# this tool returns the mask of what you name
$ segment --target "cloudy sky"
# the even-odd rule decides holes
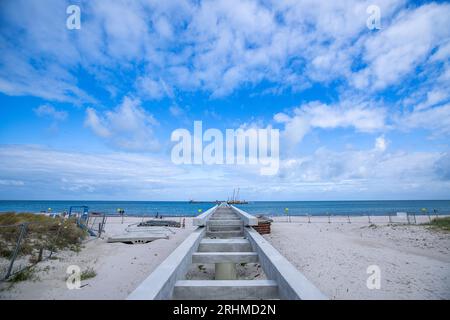
[[[0,199],[186,200],[191,199],[225,199],[239,186],[243,197],[249,200],[419,199],[450,199],[450,4],[442,2],[388,0],[362,1],[272,0],[172,1],[144,0],[81,1],[47,0],[1,0],[0,6]],[[253,166],[207,165],[174,165],[171,160],[171,132],[179,127],[192,130],[194,120],[202,120],[204,128],[275,128],[280,130],[280,169],[276,176],[263,176]],[[68,30],[66,8],[73,3],[81,8],[81,30]],[[381,30],[370,30],[366,25],[369,5],[378,5],[381,13]]]

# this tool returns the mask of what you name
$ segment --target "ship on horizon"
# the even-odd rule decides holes
[[[229,198],[227,201],[228,204],[248,204],[248,202],[244,200],[239,200],[239,194],[240,188],[237,188],[237,193],[235,188],[234,190],[233,188],[233,195],[231,199]]]

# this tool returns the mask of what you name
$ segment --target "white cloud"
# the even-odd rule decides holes
[[[364,104],[353,104],[349,102],[342,102],[337,105],[328,105],[318,102],[312,102],[305,105],[295,108],[292,117],[284,113],[278,113],[273,117],[276,122],[284,124],[284,129],[282,134],[290,146],[298,144],[309,131],[317,128],[324,129],[347,128],[353,128],[358,131],[363,132],[373,132],[381,130],[385,127],[385,119],[386,117],[384,109],[371,107]]]
[[[440,48],[435,59],[441,59],[448,56],[448,50],[443,47],[439,48],[444,39],[448,39],[450,32],[448,18],[450,14],[450,5],[433,3],[402,12],[385,28],[372,37],[368,37],[364,44],[364,61],[369,65],[355,74],[353,83],[359,88],[382,89],[390,85],[396,85],[405,76],[412,73],[417,66],[425,63],[433,49]]]
[[[170,113],[175,117],[180,117],[185,115],[185,111],[183,109],[176,105],[171,105],[169,109]]]
[[[283,161],[280,170],[283,181],[289,181],[285,185],[286,192],[294,193],[288,190],[302,187],[310,200],[309,194],[319,194],[328,198],[367,199],[367,197],[383,199],[414,198],[430,198],[449,197],[450,183],[448,172],[448,155],[437,152],[406,152],[402,151],[388,152],[384,138],[380,137],[376,139],[374,147],[368,150],[349,150],[338,152],[329,150],[325,148],[319,148],[312,155],[296,158],[290,158]],[[294,200],[299,198],[294,195]],[[282,183],[277,184],[283,187]]]
[[[149,31],[145,16],[146,12],[142,2],[138,1],[131,1],[125,0],[123,1],[114,1],[110,2],[100,1],[95,1],[88,5],[92,12],[92,18],[101,24],[105,37],[104,41],[108,54],[116,58],[128,60],[132,59],[141,59],[145,52],[145,43],[150,40],[148,37]]]
[[[448,98],[450,74],[449,52],[448,4],[408,5],[402,0],[377,0],[382,12],[382,31],[371,32],[366,27],[367,7],[373,1],[278,1],[235,0],[203,1],[175,0],[170,2],[152,1],[82,1],[82,29],[78,31],[65,30],[65,7],[69,1],[47,0],[45,6],[38,0],[19,0],[2,3],[0,18],[4,23],[0,37],[0,91],[9,95],[31,95],[50,100],[99,105],[91,96],[95,91],[85,93],[80,74],[117,96],[139,96],[141,100],[171,98],[182,91],[202,91],[219,98],[246,87],[269,86],[264,92],[279,93],[285,90],[302,90],[316,83],[324,84],[342,95],[336,104],[308,103],[292,110],[276,114],[273,119],[284,126],[284,138],[292,145],[298,144],[306,134],[316,129],[326,130],[349,128],[359,132],[375,133],[378,137],[372,150],[335,153],[320,149],[310,158],[287,159],[286,164],[293,163],[297,179],[294,184],[280,182],[276,187],[287,192],[301,190],[306,182],[330,188],[334,180],[336,189],[355,181],[352,177],[377,178],[368,173],[372,165],[406,183],[413,183],[403,176],[419,172],[423,160],[424,180],[432,181],[429,165],[440,155],[389,153],[387,139],[380,135],[391,117],[399,129],[427,128],[439,134],[448,134],[450,129]],[[155,136],[156,121],[137,99],[125,98],[123,102],[112,110],[87,107],[85,125],[101,138],[125,150],[140,151],[156,150],[159,144]],[[413,73],[417,82],[401,89],[412,93],[408,104],[404,102],[405,114],[392,108],[389,116],[384,103],[360,102],[345,97],[354,95],[352,85],[370,92],[401,86]],[[268,194],[274,186],[264,180],[258,180],[243,170],[225,170],[214,168],[218,177],[217,191],[231,188],[224,176],[232,177],[243,184],[255,180],[255,194]],[[108,187],[106,183],[101,186],[84,174],[82,168],[76,167],[67,180],[59,179],[66,189],[93,191]],[[81,158],[102,162],[101,157],[51,152],[53,156],[63,162],[75,159],[90,172],[95,172]],[[191,169],[182,179],[198,182],[211,179],[211,171]],[[61,175],[71,169],[64,166],[53,169],[42,165],[40,169],[48,173],[59,171]],[[41,113],[62,118],[61,111],[44,108]],[[121,167],[108,154],[108,166],[117,170]],[[399,169],[403,162],[413,165],[410,173]],[[175,104],[169,110],[173,116],[182,116]],[[149,182],[163,183],[151,175],[144,175]],[[215,113],[209,109],[203,113],[216,118]],[[34,151],[33,156],[44,158],[41,152]],[[172,184],[183,184],[174,178]],[[386,171],[378,163],[386,163]],[[408,94],[400,90],[401,97]]]
[[[376,146],[368,150],[351,150],[336,152],[321,148],[309,156],[287,159],[282,161],[279,176],[262,177],[257,169],[251,170],[246,166],[176,166],[162,156],[141,155],[133,153],[112,153],[88,154],[77,152],[67,152],[34,146],[0,146],[0,181],[21,181],[17,183],[0,183],[0,193],[3,198],[22,198],[25,193],[28,199],[106,199],[153,200],[224,199],[237,184],[241,187],[242,199],[321,199],[325,196],[329,199],[417,198],[448,198],[450,188],[448,154],[424,152],[381,152]]]
[[[156,119],[141,106],[139,100],[126,97],[121,104],[111,111],[107,111],[100,115],[92,108],[86,108],[86,114],[85,125],[91,129],[95,133],[102,138],[106,138],[115,145],[123,149],[134,151],[155,151],[159,149],[160,145],[154,135],[154,127],[158,125]]]
[[[148,97],[154,99],[160,99],[166,96],[172,98],[173,94],[172,90],[167,84],[164,80],[160,79],[159,80],[155,80],[150,77],[144,77],[137,79],[137,84],[138,90],[144,97]]]
[[[89,127],[90,129],[94,131],[94,133],[101,137],[105,138],[110,137],[111,133],[108,129],[103,123],[103,122],[99,117],[95,109],[89,107],[86,109],[86,113],[85,126]]]
[[[386,149],[388,144],[384,136],[379,136],[381,137],[376,138],[375,145],[375,150],[382,152],[384,152]]]
[[[27,198],[76,199],[84,198],[93,199],[103,198],[108,199],[148,199],[149,196],[157,200],[159,193],[158,188],[169,188],[177,183],[177,178],[185,172],[180,168],[172,165],[163,159],[156,157],[140,155],[133,153],[123,153],[89,154],[78,152],[65,152],[37,146],[0,146],[0,177],[9,177],[0,179],[0,189],[3,199],[14,190],[12,186],[21,186],[19,196],[23,197],[25,193]],[[21,177],[24,179],[13,178],[11,177]],[[2,190],[2,184],[6,189]],[[28,188],[24,192],[23,188]],[[158,196],[154,196],[157,191]]]
[[[66,16],[65,11],[66,7],[64,1],[49,0],[44,7],[41,1],[25,1],[19,0],[12,2],[3,2],[1,6],[0,15],[3,24],[0,45],[2,49],[0,56],[0,91],[10,95],[31,95],[54,101],[64,101],[76,103],[80,100],[95,102],[94,98],[77,86],[77,78],[71,72],[71,68],[76,67],[80,59],[80,55],[74,44],[69,32],[64,28]]]
[[[450,134],[450,104],[446,104],[441,106],[425,109],[427,110],[415,110],[409,113],[404,114],[403,116],[397,119],[397,125],[399,129],[404,129],[425,128],[431,131],[433,135]]]
[[[446,101],[450,96],[450,93],[446,90],[444,88],[440,87],[441,88],[436,88],[431,91],[426,92],[426,100],[421,103],[415,106],[414,109],[418,111],[421,110],[428,108]]]
[[[442,156],[439,160],[434,163],[434,168],[437,175],[440,180],[449,181],[450,181],[450,153],[447,153],[442,155]]]
[[[370,32],[366,26],[366,8],[373,2],[352,0],[344,1],[279,1],[235,0],[201,1],[175,0],[169,4],[152,1],[85,1],[81,3],[83,17],[81,30],[70,32],[64,28],[66,15],[59,15],[69,2],[50,0],[43,6],[36,0],[19,0],[5,4],[2,16],[6,23],[5,36],[0,38],[2,49],[0,75],[0,90],[11,95],[30,94],[52,100],[76,102],[94,102],[92,98],[79,87],[76,76],[80,68],[96,79],[104,87],[121,87],[117,79],[124,74],[130,74],[138,94],[145,98],[158,99],[172,95],[177,90],[200,90],[218,97],[227,95],[243,87],[268,82],[273,93],[288,89],[301,90],[316,82],[328,85],[335,80],[342,80],[344,90],[350,82],[360,88],[382,89],[391,84],[397,84],[419,64],[426,62],[433,49],[437,49],[430,62],[444,61],[448,55],[448,25],[449,5],[443,4],[422,5],[415,9],[406,9],[404,0],[381,0],[377,2],[382,14],[382,31]],[[368,65],[356,73],[352,70],[360,59]],[[24,48],[19,53],[17,47]]]
[[[23,186],[26,184],[22,181],[18,180],[12,180],[0,179],[0,185],[7,186],[13,186],[17,187],[18,186]]]
[[[34,111],[38,116],[42,117],[47,116],[53,118],[54,120],[61,121],[65,120],[69,114],[65,111],[60,111],[56,110],[53,106],[49,105],[40,105],[40,106],[34,109]]]

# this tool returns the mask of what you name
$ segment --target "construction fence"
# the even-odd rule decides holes
[[[40,262],[49,259],[54,259],[56,251],[68,249],[75,251],[79,251],[81,247],[82,241],[91,238],[88,236],[100,236],[103,230],[106,220],[106,216],[96,216],[94,217],[89,217],[86,221],[80,222],[80,219],[63,217],[46,218],[41,221],[24,222],[12,224],[7,224],[0,225],[0,281],[10,280],[12,278],[21,276],[23,272],[31,268]]]
[[[383,215],[343,215],[345,214],[333,215],[329,214],[323,215],[312,215],[308,214],[300,215],[291,215],[287,214],[281,215],[268,215],[265,217],[270,217],[274,222],[301,223],[339,223],[374,224],[406,224],[410,225],[428,223],[433,219],[444,215],[430,214],[423,214],[419,215],[414,213],[399,212],[399,213]]]

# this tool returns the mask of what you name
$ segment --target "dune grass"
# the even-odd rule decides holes
[[[442,230],[445,231],[450,231],[450,217],[443,217],[441,218],[435,218],[428,224],[431,226],[436,229]]]
[[[36,280],[38,279],[36,275],[35,274],[35,269],[31,267],[27,268],[26,268],[12,275],[8,280],[9,282],[13,283],[17,283],[23,281],[32,280]]]
[[[56,251],[64,249],[78,250],[81,244],[81,240],[86,236],[86,232],[78,227],[74,219],[68,219],[52,218],[44,215],[29,213],[19,213],[10,212],[6,213],[0,213],[0,256],[9,259],[12,255],[23,224],[26,224],[26,232],[21,244],[18,256],[24,256],[31,255],[31,259],[35,259],[41,250],[46,250]]]
[[[86,280],[95,277],[97,274],[94,269],[90,267],[91,268],[85,269],[87,270],[82,271],[80,278],[82,280]]]

